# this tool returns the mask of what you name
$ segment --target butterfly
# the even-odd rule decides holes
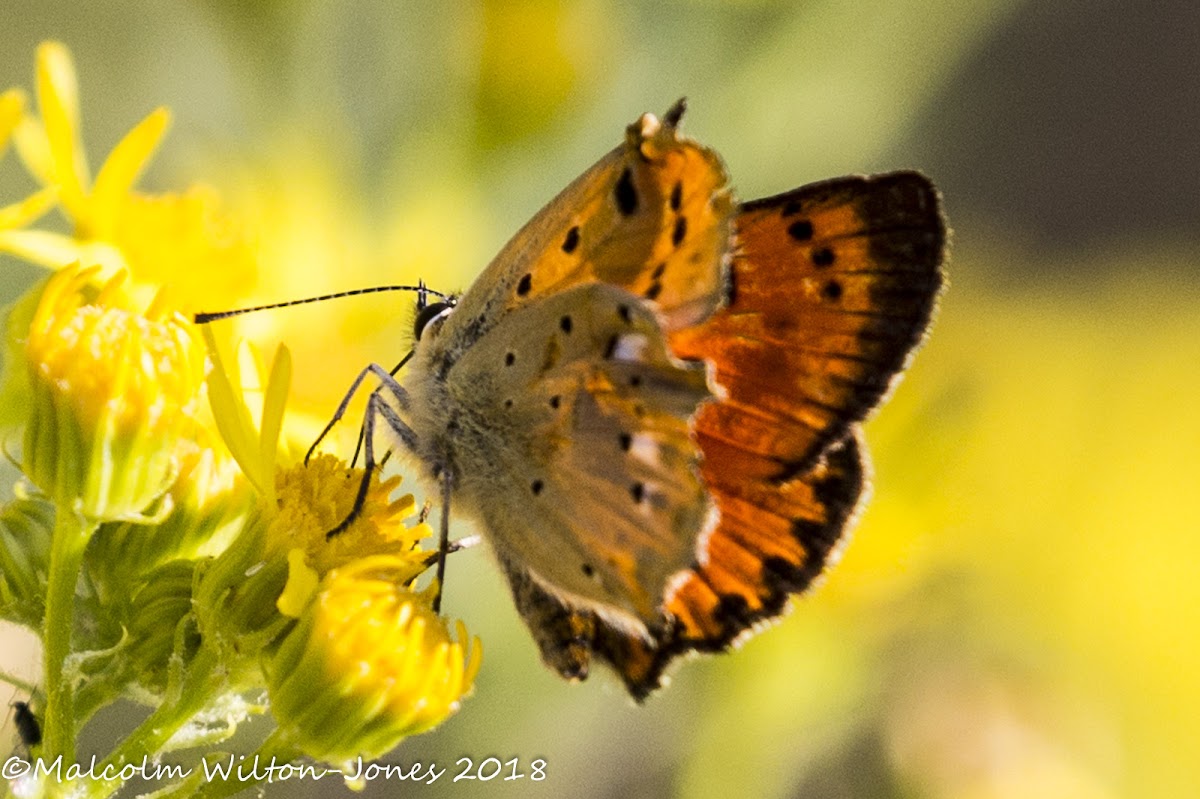
[[[835,179],[743,204],[736,203],[719,156],[679,133],[683,100],[660,119],[646,113],[628,127],[623,143],[582,174],[519,231],[462,296],[419,306],[414,354],[399,381],[374,368],[384,382],[369,399],[365,441],[370,449],[380,418],[442,494],[443,539],[450,510],[477,520],[511,586],[515,603],[549,667],[567,679],[585,679],[594,658],[611,665],[638,701],[663,684],[665,668],[682,654],[723,650],[785,610],[790,596],[806,589],[838,549],[863,495],[867,467],[859,424],[887,393],[927,329],[941,288],[946,235],[936,188],[917,172]]]

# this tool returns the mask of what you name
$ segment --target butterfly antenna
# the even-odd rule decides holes
[[[419,286],[394,285],[370,287],[300,299],[245,308],[211,313],[196,313],[192,320],[197,324],[204,324],[223,319],[255,312],[282,308],[354,296],[393,291],[410,291],[419,293],[420,303],[430,294],[445,300],[447,296],[426,287],[423,281],[419,281]]]

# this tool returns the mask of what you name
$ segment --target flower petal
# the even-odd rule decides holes
[[[20,119],[13,132],[13,142],[18,156],[32,176],[44,186],[51,186],[55,185],[53,160],[45,131],[39,120],[28,115]]]
[[[320,577],[314,569],[306,563],[304,550],[299,548],[288,551],[288,579],[283,591],[275,603],[281,614],[295,618],[299,617],[318,588]]]
[[[82,243],[68,235],[42,230],[6,230],[0,227],[0,250],[37,264],[57,269],[76,261],[103,267],[103,276],[106,277],[125,267],[125,261],[120,251],[112,245],[104,242],[92,242]]]
[[[36,78],[38,103],[54,168],[54,182],[61,187],[63,202],[77,222],[81,221],[85,211],[85,188],[89,180],[86,159],[80,142],[79,125],[78,89],[72,57],[66,47],[57,42],[44,42],[38,47]]]
[[[27,226],[36,220],[54,205],[57,191],[52,187],[42,190],[19,202],[0,208],[0,230],[10,230]]]
[[[92,199],[94,235],[109,237],[122,200],[132,189],[138,177],[154,154],[170,123],[170,111],[161,106],[150,114],[124,136],[112,151],[98,172],[92,191]]]
[[[262,462],[266,464],[275,464],[280,434],[282,429],[285,409],[291,384],[292,364],[290,353],[287,347],[281,344],[276,350],[266,388],[263,405],[259,446]]]
[[[262,463],[258,446],[258,433],[239,390],[234,385],[224,364],[231,362],[224,354],[218,344],[211,327],[203,324],[201,330],[213,366],[207,378],[209,400],[218,429],[230,452],[258,492],[265,497],[274,497],[274,474]]]
[[[20,119],[24,108],[25,100],[24,93],[17,89],[11,89],[0,94],[0,156],[4,155],[9,138]]]

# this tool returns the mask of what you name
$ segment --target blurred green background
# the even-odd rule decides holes
[[[175,111],[175,126],[143,187],[177,190],[196,180],[215,185],[256,236],[264,268],[248,296],[230,298],[229,306],[423,278],[437,288],[461,289],[524,220],[620,138],[625,123],[687,95],[686,131],[722,152],[741,197],[751,198],[838,174],[916,167],[939,183],[954,233],[949,289],[931,338],[893,399],[869,426],[876,493],[841,564],[783,622],[733,654],[683,664],[671,687],[639,709],[606,674],[572,687],[544,670],[485,551],[454,557],[446,607],[486,643],[476,694],[444,727],[401,745],[393,759],[437,763],[451,772],[418,795],[877,797],[1166,797],[1194,795],[1200,784],[1200,509],[1200,416],[1193,399],[1200,391],[1200,108],[1195,95],[1195,52],[1200,10],[1192,3],[780,0],[392,2],[386,0],[205,2],[6,0],[0,10],[0,87],[31,84],[36,42],[56,37],[73,49],[80,77],[85,138],[94,165],[139,118],[161,103]],[[382,296],[291,312],[260,323],[294,349],[298,408],[326,414],[363,363],[394,363],[408,339],[409,298]],[[546,781],[450,783],[462,757],[548,761]],[[38,270],[4,259],[0,281],[4,302],[31,281]],[[11,155],[0,165],[0,199],[13,201],[29,187]],[[328,782],[276,785],[268,796],[343,794]],[[4,665],[35,670],[36,654],[9,648]],[[88,731],[95,742],[127,718],[110,713]],[[406,790],[395,783],[371,785],[366,796]]]

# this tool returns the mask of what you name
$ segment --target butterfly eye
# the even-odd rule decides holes
[[[422,334],[430,323],[449,314],[454,307],[453,303],[447,302],[436,302],[418,310],[414,323],[414,329],[415,337],[418,342],[421,338]]]

